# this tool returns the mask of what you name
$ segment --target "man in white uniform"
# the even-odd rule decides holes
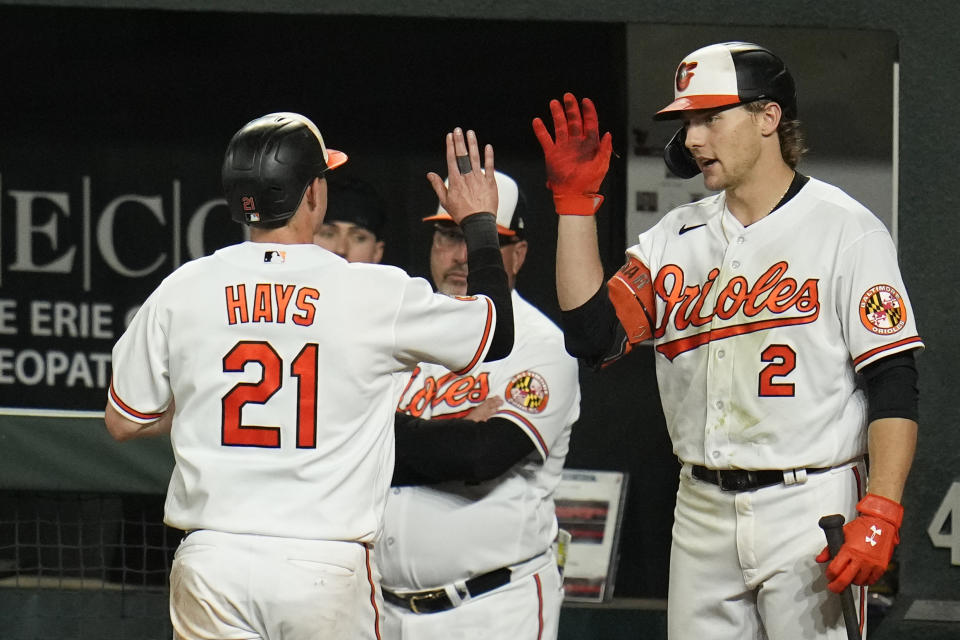
[[[171,617],[177,638],[379,638],[381,599],[371,558],[393,469],[394,376],[427,359],[464,372],[483,359],[504,356],[512,347],[512,306],[497,246],[494,214],[497,201],[495,181],[482,173],[475,134],[457,129],[446,139],[449,188],[432,172],[427,178],[463,229],[481,277],[470,282],[491,295],[455,299],[432,292],[428,283],[392,267],[351,263],[311,243],[313,232],[323,219],[327,197],[325,173],[346,161],[346,155],[326,148],[315,124],[299,114],[275,113],[253,120],[236,133],[227,149],[223,166],[224,190],[233,219],[250,226],[250,240],[181,266],[150,295],[114,348],[112,381],[105,413],[108,431],[119,440],[170,432],[176,462],[165,503],[165,523],[188,532],[176,554],[171,574]],[[488,174],[493,172],[493,150],[488,144],[483,158]]]
[[[545,151],[548,179],[559,215],[557,286],[568,350],[596,366],[614,359],[642,341],[652,340],[663,408],[674,449],[682,465],[673,532],[668,609],[669,638],[704,640],[847,638],[837,593],[855,584],[864,629],[865,588],[883,574],[897,541],[904,508],[899,504],[915,447],[918,406],[913,350],[922,347],[890,234],[874,215],[839,189],[794,170],[805,148],[798,129],[796,92],[792,76],[777,55],[755,44],[735,42],[707,46],[688,55],[676,69],[674,101],[658,113],[657,118],[681,118],[683,125],[665,149],[667,167],[686,179],[702,172],[705,186],[720,193],[673,210],[627,250],[627,263],[605,285],[593,216],[603,198],[597,194],[610,158],[610,133],[600,138],[594,104],[568,94],[551,103],[555,140],[538,118],[533,128]],[[845,515],[845,544],[825,570],[816,563],[829,560],[818,518],[834,512]],[[869,484],[864,457],[869,452]]]
[[[495,363],[482,363],[465,373],[456,373],[441,365],[420,364],[402,394],[397,419],[397,462],[377,561],[382,574],[385,604],[384,637],[403,640],[557,638],[563,584],[552,545],[558,533],[552,494],[560,480],[572,426],[579,414],[578,365],[564,350],[561,330],[513,290],[515,344],[510,356]],[[474,267],[467,268],[463,236],[442,205],[438,213],[424,219],[435,225],[430,259],[433,280],[440,292],[461,296]],[[501,249],[511,288],[527,254],[523,219],[525,202],[512,178],[498,172],[499,207],[497,215]]]

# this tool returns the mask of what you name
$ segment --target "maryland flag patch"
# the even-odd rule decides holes
[[[546,408],[549,396],[548,386],[542,376],[532,371],[525,371],[514,376],[507,386],[505,394],[505,398],[508,403],[524,411],[531,413],[540,413]]]
[[[860,305],[860,317],[863,324],[869,331],[881,335],[889,335],[899,332],[906,325],[907,313],[902,297],[896,289],[888,285],[877,285],[865,292],[861,298]]]

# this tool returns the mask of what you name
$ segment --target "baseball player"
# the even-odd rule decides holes
[[[552,496],[560,478],[572,427],[579,414],[578,362],[564,351],[561,330],[514,290],[515,346],[509,357],[495,363],[481,363],[467,372],[453,372],[442,365],[423,363],[415,370],[401,397],[397,422],[397,464],[386,510],[383,537],[376,550],[385,599],[384,637],[401,640],[557,638],[563,584],[552,544],[559,533]],[[442,204],[437,213],[423,219],[434,226],[430,261],[432,278],[440,292],[461,296],[474,267],[467,268],[463,237]],[[497,218],[504,263],[512,289],[527,252],[523,217],[525,202],[513,179],[497,171],[496,176],[500,198]]]
[[[626,264],[604,284],[593,216],[603,198],[597,194],[612,152],[609,132],[600,139],[595,107],[568,94],[550,103],[555,139],[538,118],[533,128],[545,151],[548,180],[559,216],[557,288],[568,350],[593,364],[603,364],[647,340],[652,343],[662,404],[674,450],[682,464],[673,531],[667,625],[671,639],[846,638],[839,599],[829,592],[873,583],[883,572],[897,543],[903,511],[900,500],[915,448],[918,405],[913,351],[922,345],[889,233],[876,217],[840,189],[795,171],[804,148],[798,128],[796,91],[791,74],[777,55],[753,43],[727,42],[695,50],[680,63],[675,76],[675,99],[655,116],[683,122],[664,152],[668,167],[683,178],[702,173],[705,186],[719,193],[673,210],[626,251]],[[846,516],[845,544],[825,570],[816,563],[828,560],[818,518],[835,512]],[[865,590],[857,588],[862,626]],[[863,459],[869,453],[869,483]]]
[[[371,186],[358,180],[342,180],[330,179],[328,186],[330,203],[323,222],[314,232],[314,243],[337,254],[349,262],[380,263],[384,252],[383,228],[385,219],[383,201]]]
[[[299,114],[275,112],[247,123],[230,140],[223,166],[224,191],[233,219],[249,226],[251,239],[179,267],[151,294],[113,349],[113,374],[106,409],[106,427],[117,440],[169,432],[176,460],[165,503],[165,523],[186,532],[171,570],[171,618],[177,638],[378,638],[382,602],[371,557],[393,469],[394,378],[423,360],[439,362],[456,371],[468,371],[479,361],[505,355],[512,347],[512,305],[496,242],[495,215],[497,199],[491,146],[485,148],[483,174],[475,134],[457,129],[446,137],[449,188],[434,174],[427,175],[438,195],[463,230],[478,277],[471,277],[470,293],[483,288],[490,296],[448,297],[434,293],[425,280],[411,278],[395,267],[349,263],[310,242],[326,211],[326,172],[346,162],[344,153],[327,149],[314,123]]]

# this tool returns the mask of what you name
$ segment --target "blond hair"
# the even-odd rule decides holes
[[[795,169],[801,159],[808,151],[804,135],[800,127],[802,123],[797,119],[788,119],[782,116],[777,129],[781,152],[784,161],[790,168]],[[749,112],[755,115],[760,114],[769,103],[774,101],[766,100],[759,100],[744,105]]]

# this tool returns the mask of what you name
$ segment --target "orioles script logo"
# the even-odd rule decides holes
[[[788,265],[784,260],[771,265],[752,285],[743,276],[735,276],[717,293],[714,308],[704,310],[720,269],[712,268],[704,285],[686,285],[682,269],[676,265],[666,265],[658,272],[654,285],[655,294],[665,302],[665,312],[653,335],[657,338],[664,336],[670,321],[678,332],[712,323],[714,316],[725,321],[741,315],[745,321],[741,323],[709,330],[658,344],[656,350],[671,360],[680,354],[716,340],[779,327],[811,323],[818,318],[820,307],[817,279],[809,279],[801,284],[795,279],[786,276]],[[765,320],[750,320],[767,311]],[[770,313],[781,317],[769,318]]]
[[[467,405],[461,412],[445,414],[437,417],[449,418],[460,417],[487,398],[489,391],[488,372],[483,372],[475,376],[471,375],[459,376],[451,372],[437,378],[426,375],[420,389],[413,393],[406,406],[399,406],[398,410],[419,418],[429,408],[445,404],[453,410]],[[412,373],[412,378],[416,378],[420,371],[419,367]]]

